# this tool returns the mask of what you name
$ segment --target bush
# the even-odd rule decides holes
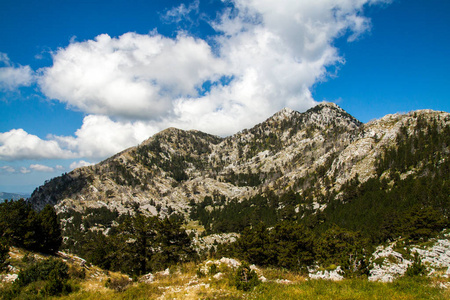
[[[47,281],[43,288],[40,292],[40,294],[47,296],[51,296],[63,294],[69,294],[72,290],[71,285],[67,284],[67,280],[63,279],[62,279],[58,276],[58,272],[59,273],[57,269],[53,269],[50,273]]]
[[[70,278],[86,279],[86,272],[84,268],[80,266],[76,266],[74,265],[69,268],[69,274]]]
[[[124,276],[119,276],[121,277],[116,277],[108,278],[106,282],[105,287],[112,289],[118,292],[121,292],[127,289],[128,286],[130,285],[131,281],[128,277]]]
[[[201,267],[198,267],[197,271],[196,269],[196,274],[198,278],[202,278],[206,276],[206,274],[202,271]]]
[[[9,247],[6,242],[6,240],[0,240],[0,272],[1,272],[8,269],[9,261],[8,262],[9,256]]]
[[[405,274],[406,277],[410,277],[423,276],[427,275],[427,269],[425,265],[422,262],[417,252],[413,254],[415,255],[414,256],[413,263],[409,266],[408,267]]]
[[[234,287],[235,285],[238,290],[248,291],[259,284],[260,282],[256,273],[256,272],[249,267],[248,263],[242,263],[242,264],[237,270],[235,274],[233,279],[234,281]]]
[[[210,265],[209,268],[209,275],[216,275],[214,274],[218,273],[218,269],[216,263],[215,265],[214,263]]]
[[[21,289],[26,288],[36,282],[45,282],[42,288],[39,287],[42,285],[35,285],[34,291],[34,293],[38,293],[46,296],[50,296],[70,293],[71,289],[70,285],[67,284],[68,276],[68,265],[60,260],[50,258],[45,260],[39,261],[32,264],[25,269],[19,272],[17,280],[14,283],[14,288],[18,291]]]
[[[358,232],[354,232],[335,225],[321,235],[320,239],[316,242],[316,256],[320,265],[324,266],[337,265],[341,266],[344,272],[344,277],[357,277],[367,275],[368,271],[368,243]]]

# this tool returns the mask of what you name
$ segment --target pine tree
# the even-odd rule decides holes
[[[152,258],[155,247],[155,236],[156,238],[155,224],[158,220],[154,217],[146,217],[143,215],[138,213],[133,217],[128,217],[123,224],[120,225],[118,239],[117,241],[119,245],[125,245],[122,249],[118,250],[118,258],[121,262],[122,270],[128,273],[141,275],[146,273],[151,269],[150,262]]]
[[[39,213],[38,218],[40,227],[39,234],[40,232],[39,242],[41,251],[48,253],[56,253],[58,250],[62,242],[61,230],[57,215],[53,207],[47,204],[41,212]]]
[[[157,241],[161,250],[155,256],[154,263],[157,268],[164,268],[177,263],[192,260],[196,258],[196,254],[191,247],[191,241],[185,230],[181,229],[182,222],[179,220],[175,220],[167,218],[158,222],[158,230]]]
[[[324,232],[321,236],[316,246],[316,253],[318,261],[324,266],[335,265],[341,266],[344,271],[345,276],[349,277],[367,274],[368,270],[368,261],[367,257],[368,251],[368,242],[359,233],[342,228],[336,225]]]
[[[270,233],[270,247],[275,255],[277,262],[277,266],[280,267],[295,270],[301,270],[312,264],[314,260],[314,245],[312,232],[304,226],[291,221],[284,221],[275,226]]]
[[[8,269],[8,264],[9,264],[8,260],[9,256],[9,246],[7,243],[6,239],[0,237],[0,272],[1,272]]]

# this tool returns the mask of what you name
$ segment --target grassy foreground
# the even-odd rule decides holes
[[[116,299],[450,299],[450,295],[449,291],[429,286],[429,281],[400,280],[393,283],[373,283],[361,280],[346,280],[342,282],[332,282],[320,280],[314,280],[289,285],[277,283],[263,283],[250,292],[244,292],[218,284],[214,284],[200,288],[188,289],[183,289],[175,287],[159,287],[155,285],[142,283],[132,287],[123,292],[105,291],[82,291],[60,298],[63,299],[93,299],[97,300]]]
[[[284,270],[267,268],[255,269],[257,275],[265,280],[245,291],[237,289],[236,280],[237,268],[228,262],[216,260],[203,262],[198,264],[192,262],[177,266],[163,272],[158,272],[146,277],[136,278],[134,282],[124,274],[105,271],[95,266],[84,267],[75,259],[63,259],[69,266],[69,272],[70,278],[67,283],[71,288],[71,293],[64,295],[50,297],[41,293],[44,282],[36,282],[22,289],[20,294],[9,298],[6,293],[14,286],[10,283],[0,284],[0,299],[87,299],[98,300],[121,299],[247,299],[399,299],[450,299],[450,279],[446,278],[403,277],[391,283],[370,282],[365,279],[348,279],[338,282],[322,280],[310,280],[302,274]],[[17,248],[12,254],[12,262],[18,269],[26,266],[24,253]],[[45,257],[34,256],[40,261]]]
[[[80,285],[80,289],[76,292],[57,299],[93,299],[97,300],[118,299],[260,299],[404,299],[450,299],[450,289],[441,288],[439,279],[418,278],[401,278],[391,283],[370,282],[363,279],[349,279],[338,282],[322,280],[310,280],[296,273],[281,270],[269,269],[260,269],[258,272],[267,278],[268,282],[263,282],[246,292],[236,289],[233,283],[233,270],[227,266],[218,265],[218,273],[199,277],[198,266],[191,264],[181,266],[177,271],[167,275],[157,274],[151,283],[132,283],[123,291],[115,291],[110,288],[100,288],[88,289],[86,281]],[[444,283],[449,280],[442,281]]]

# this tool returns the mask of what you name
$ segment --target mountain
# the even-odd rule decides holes
[[[450,267],[449,247],[450,205],[450,113],[427,110],[391,115],[363,124],[333,103],[323,103],[303,113],[285,108],[263,122],[229,137],[223,138],[196,131],[187,131],[169,128],[153,136],[139,145],[125,150],[94,166],[80,168],[49,181],[34,191],[29,201],[36,208],[41,209],[47,204],[55,205],[64,241],[60,248],[83,257],[90,263],[112,270],[121,270],[131,275],[142,275],[151,270],[161,270],[183,261],[195,260],[198,254],[201,258],[232,257],[257,265],[307,272],[312,276],[322,276],[330,270],[344,277],[366,277],[372,280],[388,281],[403,274],[412,275],[441,274]]]
[[[199,203],[206,197],[222,196],[228,199],[247,199],[256,195],[272,193],[282,195],[290,191],[298,193],[314,190],[315,195],[336,192],[357,176],[358,182],[363,183],[370,178],[387,176],[387,172],[377,173],[377,164],[387,150],[397,146],[400,135],[417,135],[427,131],[427,125],[433,125],[441,132],[450,125],[450,113],[424,110],[402,114],[394,114],[363,124],[334,103],[322,103],[301,114],[286,107],[263,122],[229,137],[223,138],[194,130],[186,131],[174,128],[169,128],[153,136],[139,145],[125,150],[93,166],[82,167],[49,181],[34,191],[29,201],[39,209],[49,202],[60,212],[69,210],[82,211],[88,208],[106,207],[124,213],[137,208],[145,213],[164,216],[176,212],[188,215],[191,203]],[[418,172],[418,168],[404,170],[401,176]],[[319,207],[324,203],[317,203],[319,197],[313,196],[314,206]],[[444,145],[442,151],[448,157],[449,145]],[[417,132],[417,125],[424,129]]]
[[[0,192],[0,202],[4,201],[5,200],[17,200],[23,198],[27,198],[31,196],[28,194],[20,194],[14,193]]]

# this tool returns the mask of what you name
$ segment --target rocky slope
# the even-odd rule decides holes
[[[285,108],[262,123],[226,138],[222,138],[197,131],[185,131],[173,128],[166,129],[138,145],[115,155],[96,165],[80,168],[51,180],[34,191],[30,199],[35,207],[41,208],[49,202],[61,212],[70,209],[81,211],[88,207],[98,207],[105,206],[123,213],[136,209],[148,214],[165,216],[173,212],[188,213],[189,203],[201,201],[205,196],[222,195],[229,199],[233,198],[244,199],[259,193],[274,192],[280,195],[290,190],[301,192],[311,188],[322,193],[339,188],[358,173],[360,183],[376,175],[376,161],[386,148],[395,146],[397,134],[406,129],[406,134],[416,134],[413,129],[419,120],[430,123],[437,122],[439,129],[450,124],[450,113],[427,110],[391,115],[363,124],[333,103],[323,103],[303,113]]]

